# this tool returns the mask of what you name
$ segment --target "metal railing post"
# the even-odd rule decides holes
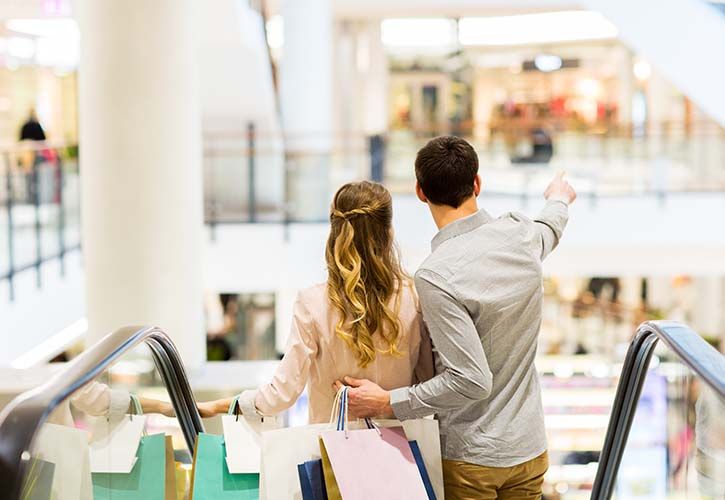
[[[256,200],[255,177],[255,162],[256,158],[255,143],[255,127],[253,122],[249,122],[247,127],[248,155],[248,213],[250,222],[256,222]]]
[[[8,266],[7,275],[10,302],[14,300],[14,268],[13,213],[13,196],[11,156],[8,152],[4,156],[6,164],[6,204],[7,216]]]
[[[56,192],[56,196],[58,207],[58,235],[59,253],[60,275],[65,277],[65,256],[66,252],[65,233],[65,216],[63,190],[64,179],[63,162],[59,153],[57,156],[57,174],[56,179],[57,185]]]
[[[42,259],[42,245],[40,205],[40,187],[39,178],[38,151],[35,151],[32,167],[32,181],[31,185],[33,189],[31,194],[34,206],[35,220],[34,230],[35,234],[36,252],[35,268],[36,270],[36,285],[39,290],[42,285],[41,273]]]

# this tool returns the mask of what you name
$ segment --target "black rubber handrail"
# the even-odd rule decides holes
[[[624,363],[615,398],[591,496],[591,500],[607,500],[611,498],[640,395],[644,384],[652,355],[659,341],[663,342],[677,357],[680,361],[690,369],[721,398],[725,399],[725,357],[687,326],[676,322],[668,321],[644,322],[639,328],[630,346]]]
[[[0,413],[0,499],[15,499],[19,497],[30,460],[34,437],[52,412],[78,390],[98,377],[123,355],[144,342],[148,346],[168,392],[188,448],[192,453],[197,434],[205,430],[180,356],[169,336],[157,327],[141,326],[128,326],[115,331],[82,353],[46,383],[15,398]]]

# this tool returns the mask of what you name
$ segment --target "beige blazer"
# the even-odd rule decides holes
[[[292,324],[285,354],[279,365],[271,382],[254,391],[245,391],[240,399],[242,408],[254,406],[259,413],[270,416],[282,412],[294,404],[306,386],[308,387],[310,423],[323,423],[329,420],[335,393],[332,384],[337,380],[347,376],[370,379],[388,390],[406,386],[429,379],[433,374],[433,358],[431,344],[422,320],[416,294],[412,286],[403,287],[399,316],[402,328],[398,348],[401,354],[397,356],[378,353],[374,361],[364,368],[359,366],[353,353],[346,343],[334,333],[340,315],[331,305],[327,295],[326,283],[300,291],[294,304]],[[376,340],[382,352],[384,345],[377,335]]]

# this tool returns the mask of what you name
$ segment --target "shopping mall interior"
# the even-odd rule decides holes
[[[725,2],[709,0],[304,0],[0,0],[0,479],[0,499],[158,498],[149,493],[123,497],[101,482],[123,452],[93,440],[99,412],[72,400],[91,383],[172,404],[175,412],[147,412],[143,440],[166,434],[166,499],[188,499],[201,457],[199,433],[227,436],[222,417],[200,418],[194,402],[233,396],[269,381],[286,348],[297,291],[326,280],[325,252],[333,193],[345,182],[373,179],[393,193],[395,236],[405,270],[412,275],[428,255],[437,227],[415,194],[415,153],[435,136],[454,135],[468,140],[478,153],[483,189],[478,204],[494,216],[517,211],[533,218],[544,205],[543,192],[551,177],[562,170],[578,194],[564,238],[543,266],[543,314],[536,359],[541,386],[550,464],[542,485],[545,499],[725,499],[725,67],[717,59],[725,46]],[[305,393],[281,418],[290,427],[306,425],[308,400]],[[144,460],[134,447],[129,456],[137,472]],[[201,496],[193,498],[261,498],[254,496]],[[157,471],[143,467],[144,482]]]

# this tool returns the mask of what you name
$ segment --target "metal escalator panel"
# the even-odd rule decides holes
[[[673,322],[650,322],[641,326],[631,346],[623,369],[591,499],[725,499],[725,357],[689,328]]]
[[[195,438],[203,428],[180,358],[169,338],[157,328],[127,327],[111,334],[63,367],[45,384],[15,398],[0,414],[0,499],[17,500],[55,499],[59,500],[109,498],[133,492],[136,498],[162,498],[168,488],[188,488],[188,477]]]

